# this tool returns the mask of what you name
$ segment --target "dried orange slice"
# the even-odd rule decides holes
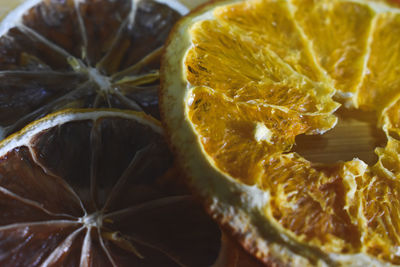
[[[165,175],[171,166],[172,158],[164,139],[161,127],[157,121],[141,113],[104,110],[68,110],[45,117],[0,143],[0,266],[209,266],[214,261],[219,249],[219,229],[190,196],[180,196],[168,194],[155,185],[154,181]]]
[[[65,1],[33,0],[23,1],[17,0],[2,6],[7,12],[11,6],[24,2],[5,17],[0,26],[0,137],[8,136],[28,123],[53,111],[65,108],[104,107],[138,110],[158,116],[158,100],[159,60],[164,42],[173,24],[184,14],[188,12],[189,8],[177,0],[69,0]],[[200,4],[202,0],[192,2],[190,7]]]
[[[170,141],[192,186],[203,198],[210,213],[240,241],[244,248],[267,264],[306,266],[366,265],[375,266],[400,264],[400,181],[400,78],[398,74],[400,59],[400,10],[395,2],[356,0],[290,0],[286,1],[266,0],[220,1],[206,6],[180,21],[171,35],[166,50],[162,68],[161,110]]]

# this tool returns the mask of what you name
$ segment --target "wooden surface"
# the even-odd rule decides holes
[[[303,135],[296,137],[296,144],[293,149],[308,160],[317,163],[334,163],[341,160],[348,161],[354,158],[359,158],[369,165],[373,165],[378,159],[374,151],[376,147],[383,147],[386,143],[386,137],[383,131],[377,127],[377,119],[374,113],[355,110],[348,110],[343,108],[334,114],[340,119],[334,128],[322,135],[315,135],[309,136]]]
[[[9,11],[13,9],[17,6],[21,4],[21,3],[25,1],[26,0],[0,0],[0,19],[4,18],[4,17]]]

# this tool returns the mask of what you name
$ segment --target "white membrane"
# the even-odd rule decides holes
[[[59,114],[59,115],[52,117],[46,117],[37,123],[28,125],[24,130],[23,134],[19,135],[13,135],[9,138],[4,140],[0,145],[0,157],[13,149],[17,147],[26,146],[30,147],[30,142],[33,136],[45,130],[68,122],[86,120],[90,120],[94,121],[100,118],[107,117],[115,117],[127,119],[134,120],[144,125],[151,127],[157,134],[163,135],[163,131],[161,127],[155,124],[151,121],[131,113],[123,113],[116,111],[112,111],[99,110],[91,112],[92,111],[84,112]],[[26,133],[27,130],[29,134]]]
[[[156,2],[166,5],[175,10],[182,15],[187,15],[185,14],[189,13],[190,9],[184,5],[180,2],[176,0],[153,0]]]
[[[21,20],[23,16],[27,11],[28,10],[42,1],[43,0],[28,0],[9,13],[2,21],[0,25],[0,36],[2,36],[7,33],[10,29],[21,23]]]

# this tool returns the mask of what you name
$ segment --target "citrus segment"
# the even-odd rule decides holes
[[[186,77],[192,86],[207,86],[223,93],[237,101],[258,101],[260,105],[274,105],[288,110],[292,109],[304,114],[314,114],[329,113],[336,109],[339,105],[331,100],[333,89],[313,81],[297,72],[289,65],[267,47],[261,45],[267,41],[259,40],[257,33],[253,36],[244,35],[243,31],[229,28],[217,19],[211,21],[205,20],[194,24],[190,33],[192,38],[193,46],[185,57]],[[289,89],[296,98],[289,97],[285,92]]]
[[[347,192],[341,174],[347,171],[346,165],[340,165],[330,170],[326,168],[324,172],[316,170],[309,162],[301,158],[295,154],[287,154],[279,156],[272,156],[264,160],[264,172],[262,188],[271,194],[270,211],[275,220],[285,228],[296,234],[298,239],[321,248],[326,251],[333,252],[352,252],[360,246],[360,233],[355,225],[353,225],[348,214],[344,212],[346,203],[345,196]]]
[[[219,8],[215,8],[214,15],[220,24],[227,26],[232,29],[250,42],[259,47],[268,48],[275,53],[296,71],[308,77],[313,80],[318,80],[323,78],[310,53],[307,47],[308,43],[305,43],[293,20],[287,1],[252,1],[233,5],[229,7]],[[246,43],[241,47],[249,47]]]
[[[370,52],[366,69],[367,70],[359,90],[358,104],[362,109],[376,110],[379,112],[391,102],[398,94],[398,90],[400,83],[397,73],[398,69],[398,63],[400,60],[400,56],[397,52],[400,47],[400,40],[396,38],[400,23],[400,13],[384,13],[377,15],[375,23],[373,26],[374,28],[371,38]]]
[[[104,71],[107,73],[114,73],[125,69],[136,63],[143,58],[143,55],[149,55],[151,52],[156,51],[163,45],[173,24],[177,21],[180,16],[177,12],[168,7],[156,2],[143,1],[135,7],[135,13],[129,15],[127,18],[126,24],[120,29],[112,47],[110,50],[108,55],[100,61],[100,66],[104,65]],[[135,31],[131,30],[135,27]]]
[[[161,127],[157,121],[143,113],[97,110],[84,111],[78,110],[67,110],[44,118],[30,125],[20,132],[0,143],[0,202],[3,212],[0,218],[0,262],[4,265],[55,266],[71,264],[79,266],[129,266],[133,264],[143,266],[206,266],[211,264],[218,253],[219,239],[218,227],[204,213],[192,197],[185,195],[173,195],[161,189],[155,182],[163,177],[171,166],[172,158],[164,139]]]
[[[362,181],[358,183],[358,188],[361,192],[359,197],[361,201],[364,213],[363,224],[359,224],[363,226],[363,238],[365,245],[365,249],[367,253],[374,255],[386,261],[399,264],[400,260],[399,256],[396,250],[399,240],[399,227],[397,217],[399,213],[400,207],[398,200],[400,190],[398,182],[376,174],[372,174],[370,175],[365,175]]]
[[[249,184],[257,183],[259,178],[259,167],[264,156],[269,153],[275,153],[290,150],[296,135],[308,132],[325,131],[331,127],[336,121],[335,117],[299,115],[289,109],[288,111],[277,108],[229,100],[221,94],[211,92],[206,88],[196,87],[191,93],[188,107],[189,111],[188,115],[192,122],[206,151],[221,169]],[[216,120],[220,121],[217,126],[212,127]]]
[[[4,249],[0,262],[3,265],[26,266],[37,266],[41,263],[46,261],[51,264],[59,263],[60,264],[68,263],[79,264],[79,260],[72,261],[66,257],[68,260],[64,262],[57,261],[54,257],[59,256],[52,253],[54,251],[59,247],[68,250],[69,248],[78,245],[74,242],[82,233],[82,229],[70,222],[58,220],[54,222],[42,223],[22,224],[5,228],[2,228],[0,236],[2,240],[1,245]],[[23,255],[20,251],[24,251]],[[69,256],[67,252],[65,256]]]
[[[83,48],[86,55],[82,55],[89,65],[93,66],[102,59],[107,51],[109,51],[115,39],[121,28],[121,23],[126,23],[126,19],[132,11],[133,13],[132,7],[133,1],[98,1],[79,1],[77,7],[79,17],[78,18],[79,26],[82,27],[85,35],[84,44]],[[107,16],[107,20],[103,19]]]
[[[343,93],[343,97],[349,99],[356,91],[362,75],[368,44],[372,21],[374,13],[367,5],[361,3],[337,1],[308,1],[296,0],[291,2],[291,5],[294,10],[294,16],[295,20],[303,31],[307,39],[310,43],[315,56],[319,64],[329,75],[334,81],[334,86]],[[303,15],[307,13],[307,17]]]
[[[57,1],[42,1],[26,12],[22,18],[20,27],[29,34],[47,40],[53,44],[55,48],[60,48],[74,57],[79,58],[82,56],[82,48],[84,44],[83,36],[78,29],[80,28],[78,16],[75,7],[75,1],[71,0],[61,2]]]
[[[72,105],[72,100],[67,97],[63,97],[72,91],[76,90],[84,80],[84,76],[70,72],[68,73],[55,72],[51,71],[36,72],[20,71],[22,72],[7,71],[0,74],[0,80],[1,84],[0,93],[0,120],[7,124],[12,124],[16,117],[22,117],[33,110],[51,110],[60,104],[65,105],[67,100]],[[53,101],[53,105],[46,104]],[[60,80],[65,82],[60,84]]]
[[[286,47],[286,50],[293,52],[295,55],[284,55],[285,47],[280,48],[276,51],[274,46],[269,47],[263,44],[270,42],[269,37],[273,41],[282,37],[280,32],[271,33],[269,28],[265,29],[258,29],[265,35],[262,35],[253,29],[254,33],[241,24],[244,29],[237,27],[231,28],[223,15],[221,19],[200,21],[191,27],[191,35],[194,46],[189,52],[185,63],[188,69],[187,78],[193,85],[197,85],[201,84],[208,85],[215,89],[224,89],[224,82],[228,78],[232,86],[231,90],[238,90],[242,86],[250,84],[256,86],[265,83],[273,90],[274,85],[283,87],[296,82],[300,88],[304,90],[302,83],[308,83],[312,86],[321,86],[312,83],[303,73],[294,71],[298,67],[305,69],[311,69],[310,72],[314,74],[319,72],[310,66],[302,67],[301,61],[305,61],[305,64],[313,64],[312,59],[301,55],[299,51],[303,48],[302,43],[297,45],[301,47]],[[332,92],[332,89],[324,87],[317,91],[320,94]],[[294,27],[292,24],[291,30],[287,33],[288,36],[297,34]],[[236,76],[226,77],[230,72],[235,72]],[[260,21],[249,21],[258,24],[265,25]],[[310,77],[313,79],[318,81],[318,77]],[[296,42],[288,41],[288,45]],[[294,80],[287,78],[292,76]],[[258,90],[261,94],[264,90]],[[252,2],[246,3],[251,6]],[[254,16],[258,18],[256,13]],[[231,8],[229,10],[235,10]]]
[[[4,71],[13,70],[28,71],[26,70],[37,71],[44,70],[67,71],[72,70],[67,60],[68,54],[64,51],[59,49],[51,45],[51,43],[45,41],[25,28],[16,28],[14,27],[8,31],[7,36],[3,36],[0,40],[1,47],[0,49],[2,56],[0,63],[0,69]]]
[[[16,195],[20,201],[24,201],[34,206],[36,205],[41,207],[45,210],[52,214],[71,214],[76,216],[83,215],[83,211],[79,201],[68,190],[68,188],[63,181],[45,173],[40,166],[34,164],[34,160],[30,154],[29,149],[25,148],[20,148],[9,152],[6,156],[8,160],[7,162],[2,161],[1,167],[2,177],[2,187],[7,193]],[[51,197],[45,193],[49,191],[55,191],[57,198]],[[31,186],[36,189],[32,191]]]
[[[162,112],[170,140],[193,188],[202,196],[211,214],[239,240],[244,248],[267,264],[306,266],[390,265],[399,265],[398,190],[400,140],[399,135],[397,68],[397,37],[396,33],[399,8],[381,1],[296,1],[253,0],[216,2],[182,19],[171,36],[165,53],[162,70]],[[296,142],[302,134],[313,135],[324,134],[335,127],[338,119],[351,121],[338,133],[369,129],[368,133],[343,136],[330,135],[334,139],[309,138],[309,146],[320,147],[325,159],[330,157],[326,142],[332,141],[334,146],[344,148],[336,156],[346,156],[323,165],[317,156],[312,163],[296,151]],[[375,149],[374,157],[367,156],[369,166],[360,159],[348,156],[363,149],[370,149],[372,143]],[[337,111],[340,104],[332,99],[344,104],[342,111]],[[350,107],[361,109],[343,111]],[[370,127],[380,127],[377,132]]]

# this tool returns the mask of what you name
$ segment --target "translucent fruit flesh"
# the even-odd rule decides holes
[[[283,234],[291,241],[279,241],[296,255],[314,264],[317,259],[328,264],[347,262],[337,255],[359,256],[368,262],[374,260],[400,264],[398,251],[400,230],[400,206],[398,200],[400,189],[398,178],[400,171],[398,106],[400,95],[400,81],[397,74],[399,65],[397,23],[400,18],[400,8],[376,1],[328,1],[294,0],[289,1],[255,0],[232,2],[216,3],[182,22],[172,37],[188,38],[182,47],[172,39],[168,48],[165,61],[162,109],[171,140],[193,184],[213,205],[213,211],[222,218],[230,213],[221,207],[238,208],[246,214],[249,225],[243,226],[239,220],[229,224],[233,232],[237,231],[245,247],[267,263],[271,254],[266,247],[277,242],[267,235],[253,236],[253,244],[247,239],[249,229],[262,232],[263,227],[274,227],[273,231]],[[332,160],[327,166],[315,157],[312,163],[297,153],[295,143],[300,135],[328,135],[342,117],[345,108],[352,123],[342,128],[342,132],[348,131],[356,144],[338,151],[337,159],[343,154],[342,161]],[[360,151],[367,147],[368,153],[375,149],[375,156],[365,155],[369,165],[359,159],[345,158],[348,150]],[[225,196],[227,190],[217,188],[217,179],[231,180],[225,176],[232,178],[232,187],[240,189],[230,198]],[[202,163],[204,158],[211,173],[218,170],[219,176],[203,175],[193,166]],[[183,65],[170,71],[174,53],[180,55]],[[250,187],[266,197],[246,199]],[[357,133],[352,131],[369,129],[370,125],[380,130],[369,133]],[[344,146],[339,136],[333,135],[333,146]],[[258,209],[261,204],[261,217],[253,217],[255,213],[247,207]],[[320,152],[328,160],[329,155],[322,143]],[[174,130],[182,118],[186,119],[181,130]],[[206,184],[216,185],[212,190],[201,188]],[[282,257],[282,262],[296,260]]]

